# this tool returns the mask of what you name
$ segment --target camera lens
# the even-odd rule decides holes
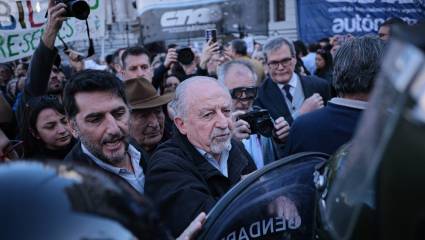
[[[71,17],[75,17],[78,19],[82,20],[86,20],[88,17],[90,13],[90,7],[87,2],[80,0],[76,0],[74,1],[70,1],[67,3]]]
[[[178,58],[177,60],[184,65],[188,65],[192,63],[194,59],[194,54],[190,48],[186,47],[185,47],[177,50]]]
[[[270,137],[272,136],[272,132],[274,128],[272,121],[269,119],[259,119],[257,122],[256,126],[259,134],[260,134],[266,137]]]

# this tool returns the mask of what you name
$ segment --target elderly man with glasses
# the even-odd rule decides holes
[[[259,82],[254,67],[246,61],[234,60],[220,66],[218,70],[218,81],[229,89],[232,99],[232,105],[233,115],[235,119],[235,127],[233,131],[233,138],[242,141],[245,148],[255,162],[257,169],[261,168],[265,165],[277,159],[280,155],[278,151],[279,144],[285,141],[289,132],[289,125],[283,117],[272,120],[273,126],[272,137],[254,131],[255,126],[244,120],[240,119],[241,115],[250,112],[256,111],[253,106],[253,102],[257,95],[258,86]]]
[[[266,55],[266,60],[269,76],[264,83],[259,89],[257,98],[254,104],[262,108],[268,109],[273,119],[275,119],[282,116],[291,125],[294,119],[300,115],[323,107],[330,97],[330,85],[324,80],[313,76],[308,77],[300,76],[294,73],[296,62],[295,49],[292,42],[283,37],[276,37],[268,41],[265,45],[263,49]]]

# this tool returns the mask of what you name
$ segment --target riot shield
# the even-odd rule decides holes
[[[225,240],[248,239],[312,239],[314,231],[315,207],[315,190],[313,176],[316,166],[322,164],[329,156],[321,153],[299,153],[279,160],[251,174],[230,190],[215,206],[208,215],[202,231],[198,239],[209,240],[221,239]]]
[[[350,148],[344,149],[345,153],[330,162],[338,163],[338,168],[329,184],[320,201],[321,229],[328,234],[323,239],[425,239],[425,209],[423,205],[425,194],[423,190],[425,179],[423,172],[425,165],[423,158],[425,154],[424,142],[425,136],[425,60],[423,37],[425,33],[425,25],[423,24],[416,28],[405,32],[395,28],[394,34],[395,38],[390,42],[382,64],[381,72],[377,79],[369,104],[368,108],[364,114]]]

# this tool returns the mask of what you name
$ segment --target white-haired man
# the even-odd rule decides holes
[[[149,161],[146,179],[146,192],[158,205],[161,210],[161,215],[171,229],[175,237],[202,211],[208,212],[221,197],[245,175],[255,170],[255,164],[240,142],[232,140],[233,121],[232,116],[232,99],[227,89],[212,78],[196,76],[184,81],[176,88],[176,96],[172,103],[175,113],[174,122],[177,128],[172,138],[160,146]]]

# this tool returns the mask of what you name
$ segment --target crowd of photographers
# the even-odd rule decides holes
[[[332,154],[337,148],[350,140],[354,132],[358,118],[367,105],[368,94],[373,86],[373,80],[378,70],[383,43],[390,34],[388,29],[391,24],[400,24],[398,19],[391,19],[382,25],[378,36],[355,37],[349,36],[333,36],[305,46],[301,40],[293,42],[283,37],[270,38],[263,44],[255,43],[254,51],[249,53],[245,41],[237,38],[225,44],[210,35],[199,54],[189,47],[170,45],[165,53],[158,53],[154,56],[142,46],[134,46],[117,50],[106,58],[105,66],[88,64],[80,53],[70,50],[66,52],[68,65],[62,64],[54,44],[59,30],[64,20],[65,4],[51,1],[45,33],[37,49],[31,58],[0,65],[0,162],[6,162],[18,159],[48,162],[57,161],[87,166],[102,172],[111,178],[126,181],[133,191],[152,198],[159,209],[160,217],[175,238],[183,232],[187,239],[201,227],[205,215],[228,190],[248,174],[280,158],[302,151],[317,151]]]

